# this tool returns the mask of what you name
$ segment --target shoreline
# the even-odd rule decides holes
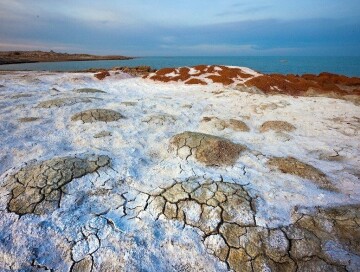
[[[130,57],[118,55],[108,55],[102,56],[87,54],[79,54],[57,53],[52,51],[48,52],[40,51],[0,51],[0,65],[22,64],[31,63],[42,63],[61,62],[84,61],[110,60],[127,60],[134,59],[134,57]]]

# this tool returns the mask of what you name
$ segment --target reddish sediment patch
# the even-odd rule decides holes
[[[211,65],[198,65],[193,67],[169,68],[161,69],[144,77],[156,81],[165,82],[182,82],[186,84],[194,84],[205,85],[213,83],[221,84],[225,86],[254,87],[266,94],[282,94],[296,96],[321,96],[344,99],[352,101],[356,104],[360,103],[359,99],[360,93],[360,78],[350,77],[328,73],[320,73],[319,75],[305,74],[301,76],[290,74],[286,75],[278,74],[260,74],[253,71],[236,67],[232,67]]]
[[[207,83],[199,79],[193,78],[185,82],[185,84],[194,85],[194,84],[197,85],[195,84],[200,85],[207,85]]]
[[[107,71],[102,71],[100,72],[99,72],[94,75],[97,79],[102,80],[106,77],[110,76],[110,73]]]
[[[182,67],[177,69],[173,68],[167,68],[161,69],[147,77],[153,80],[158,81],[165,82],[176,81],[185,82],[188,84],[196,84],[195,81],[202,85],[207,82],[204,81],[205,78],[210,79],[214,83],[220,83],[224,85],[229,85],[236,82],[236,80],[241,81],[248,78],[252,77],[254,75],[248,74],[239,68],[230,67],[224,66],[218,66],[198,65],[190,68],[188,67]]]
[[[318,75],[314,75],[306,74],[302,76],[294,75],[290,74],[286,75],[275,74],[263,75],[249,79],[244,85],[250,87],[255,87],[268,94],[287,94],[296,96],[321,95],[332,94],[333,96],[356,95],[360,95],[359,89],[355,89],[355,87],[360,86],[360,78],[350,78],[345,76],[327,73],[322,73]]]

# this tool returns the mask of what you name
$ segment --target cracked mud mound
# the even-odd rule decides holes
[[[107,92],[98,89],[90,88],[83,88],[75,90],[75,92],[80,93],[105,93]]]
[[[176,135],[171,138],[170,142],[170,146],[176,150],[176,154],[182,158],[187,159],[192,156],[199,162],[204,164],[208,166],[222,166],[233,165],[239,157],[240,153],[246,149],[245,147],[239,144],[234,143],[227,139],[207,134],[192,132],[187,131]]]
[[[102,131],[98,133],[93,136],[95,138],[102,138],[107,137],[112,135],[110,131]]]
[[[9,211],[14,212],[20,215],[31,213],[38,214],[42,214],[50,212],[60,205],[61,197],[63,193],[63,187],[74,179],[96,171],[101,167],[105,166],[110,164],[110,158],[106,156],[89,156],[84,158],[74,157],[69,157],[57,158],[45,161],[35,166],[31,166],[20,169],[17,173],[9,178],[8,183],[11,187],[11,198],[8,204]]]
[[[22,117],[24,118],[20,118],[17,120],[21,123],[33,122],[38,120],[41,118],[37,117]]]
[[[166,188],[159,194],[151,196],[148,200],[147,210],[156,218],[162,217],[168,220],[176,220],[202,231],[204,244],[209,252],[227,264],[229,268],[235,271],[262,271],[268,269],[272,271],[317,271],[323,269],[330,271],[345,271],[346,265],[353,268],[360,263],[360,249],[359,206],[348,206],[335,208],[311,210],[297,210],[294,214],[295,223],[288,226],[270,229],[256,225],[254,204],[252,198],[242,186],[221,181],[207,181],[201,182],[190,179]],[[340,260],[333,256],[329,247],[331,243],[334,250],[344,250],[349,256]]]
[[[248,126],[247,126],[245,122],[236,119],[232,119],[226,120],[215,117],[203,117],[202,122],[208,123],[206,122],[208,122],[213,124],[215,128],[216,128],[219,130],[223,130],[227,128],[236,131],[248,132],[250,130]]]
[[[11,96],[11,99],[17,99],[21,98],[32,97],[32,94],[21,93],[23,94],[19,94]]]
[[[44,101],[40,102],[37,107],[42,108],[48,108],[57,107],[70,106],[79,103],[88,103],[92,102],[91,99],[87,98],[83,98],[71,97],[69,98],[60,98]]]
[[[272,130],[276,132],[290,132],[295,130],[296,128],[295,126],[285,121],[267,121],[263,123],[260,128],[260,132],[266,132]]]
[[[142,121],[148,124],[153,124],[162,126],[165,125],[174,125],[176,121],[176,116],[168,114],[153,114],[155,115],[150,115],[143,118]]]
[[[124,118],[125,117],[118,112],[113,110],[103,109],[89,109],[91,110],[86,110],[78,113],[72,116],[71,119],[73,121],[82,121],[83,123],[102,122],[111,122],[116,121],[122,118]]]
[[[279,170],[284,173],[298,176],[302,178],[310,180],[314,182],[322,189],[335,190],[336,192],[336,189],[326,177],[324,173],[314,167],[310,165],[297,160],[297,159],[291,157],[283,158],[278,157],[274,157],[269,159],[267,164],[271,167]]]

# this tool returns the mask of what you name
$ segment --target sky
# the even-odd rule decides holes
[[[0,0],[0,50],[53,50],[57,52],[103,54],[115,54],[133,56],[360,56],[360,0],[234,0],[180,0],[176,1],[166,0],[105,0],[99,1],[87,0]]]

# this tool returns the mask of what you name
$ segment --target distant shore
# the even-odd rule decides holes
[[[113,55],[99,56],[95,55],[83,54],[77,54],[59,53],[52,51],[48,52],[40,51],[0,51],[0,65],[11,64],[31,63],[42,62],[51,62],[74,61],[82,61],[105,60],[125,60],[134,59],[132,57]]]

